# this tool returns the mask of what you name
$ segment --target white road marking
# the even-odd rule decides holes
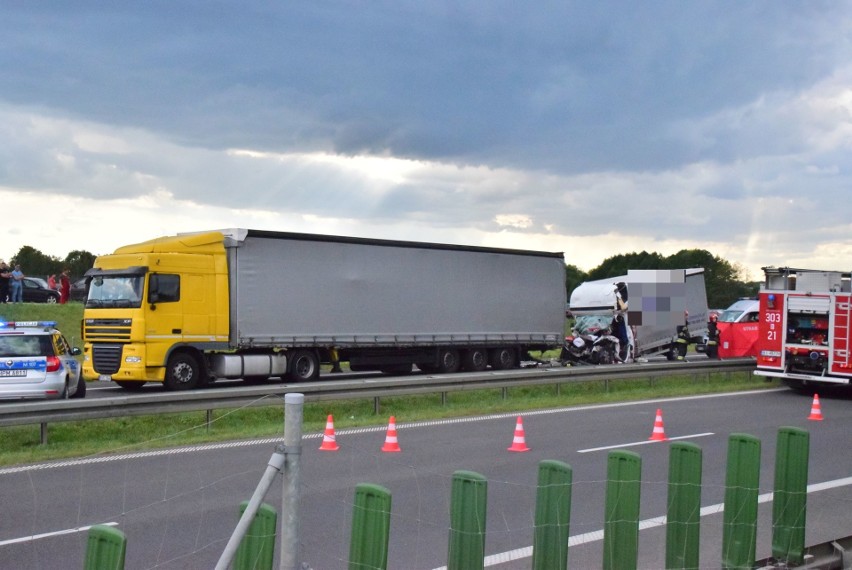
[[[579,453],[584,453],[605,450],[644,445],[659,442],[654,440],[644,440],[644,441],[599,447],[580,450],[576,451]],[[716,435],[712,432],[706,432],[697,434],[673,437],[669,437],[666,441],[672,441],[686,439],[690,439],[707,436]]]
[[[0,541],[0,547],[8,545],[35,541],[41,539],[70,534],[88,531],[93,525],[92,525],[62,530],[23,537],[19,538]],[[107,526],[118,526],[118,522],[109,522],[105,523],[98,523]]]

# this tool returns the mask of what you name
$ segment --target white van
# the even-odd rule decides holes
[[[759,301],[756,299],[740,299],[734,303],[724,311],[718,315],[718,321],[735,323],[744,322],[758,322],[759,318]]]
[[[720,322],[734,323],[759,322],[759,300],[751,298],[742,298],[731,305],[723,311],[717,313],[717,321]],[[706,335],[700,343],[696,344],[695,351],[701,353],[706,353],[707,343],[708,339]]]

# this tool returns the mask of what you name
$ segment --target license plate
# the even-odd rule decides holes
[[[112,381],[111,376],[107,375],[99,375],[98,380],[98,381],[105,382],[110,382]]]
[[[7,369],[8,370],[0,370],[0,377],[23,377],[27,375],[27,371],[22,369],[15,369],[11,370]]]

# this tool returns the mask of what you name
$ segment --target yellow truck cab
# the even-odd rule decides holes
[[[165,237],[117,249],[114,254],[99,257],[86,275],[90,282],[84,317],[83,335],[85,340],[83,374],[88,379],[113,380],[127,389],[139,388],[147,381],[161,381],[170,389],[192,388],[204,381],[202,363],[197,355],[197,347],[227,347],[229,326],[227,264],[222,234],[217,231],[198,234]],[[183,350],[191,345],[194,350]]]

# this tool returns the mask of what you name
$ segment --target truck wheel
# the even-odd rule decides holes
[[[453,373],[459,371],[461,364],[458,351],[454,349],[439,349],[439,365],[438,363],[439,372],[444,373]]]
[[[77,385],[77,389],[71,397],[75,399],[81,399],[85,397],[86,392],[87,388],[87,384],[85,380],[81,374],[78,380]]]
[[[673,343],[670,348],[665,354],[666,359],[669,361],[675,361],[677,358],[677,348],[675,344]]]
[[[516,363],[515,351],[512,348],[504,347],[492,349],[490,352],[490,358],[489,358],[492,368],[500,370],[510,369],[515,367]]]
[[[467,371],[478,372],[483,371],[487,368],[488,362],[488,355],[486,349],[476,348],[475,348],[464,351],[462,365],[463,369]]]
[[[167,390],[188,390],[193,389],[198,386],[200,377],[200,369],[197,361],[191,354],[178,352],[170,357],[167,366],[164,385]]]
[[[315,353],[308,350],[297,350],[294,351],[289,364],[289,376],[292,380],[299,381],[306,381],[316,379],[319,375],[319,362]]]
[[[147,382],[141,381],[115,381],[115,383],[125,390],[132,392],[139,392],[146,383]]]

